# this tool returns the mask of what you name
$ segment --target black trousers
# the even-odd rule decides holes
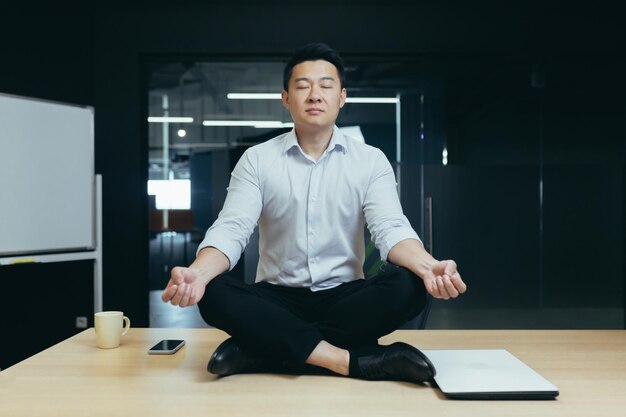
[[[319,342],[324,340],[336,346],[347,349],[376,343],[378,338],[391,332],[420,313],[426,304],[426,292],[422,280],[405,268],[393,267],[368,280],[356,280],[331,289],[313,292],[306,288],[291,288],[262,282],[250,285],[227,275],[218,276],[207,285],[205,294],[199,304],[200,313],[207,323],[230,334],[245,348],[275,359],[304,363]]]

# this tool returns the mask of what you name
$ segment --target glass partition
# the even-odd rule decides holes
[[[395,168],[403,209],[429,251],[438,259],[455,259],[470,291],[455,301],[435,301],[426,328],[624,328],[623,218],[624,90],[617,71],[607,62],[583,66],[568,60],[507,59],[488,57],[404,58],[362,58],[346,56],[346,74],[349,99],[337,123],[382,150]],[[151,290],[156,294],[165,286],[172,266],[192,263],[199,242],[220,211],[233,165],[247,148],[291,129],[291,119],[280,101],[283,61],[244,60],[157,62],[148,65],[149,144],[150,180],[169,183],[186,180],[190,190],[190,208],[160,209],[155,198],[151,207]],[[258,238],[254,236],[233,273],[253,283],[258,257]],[[381,264],[375,248],[369,243],[364,270],[366,277],[375,273]],[[192,317],[189,325],[203,325]]]

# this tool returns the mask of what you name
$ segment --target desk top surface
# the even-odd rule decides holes
[[[556,401],[449,401],[436,389],[426,385],[387,381],[372,382],[332,376],[240,375],[217,378],[206,372],[207,361],[217,345],[227,337],[225,333],[211,329],[131,329],[118,349],[104,350],[96,348],[94,329],[89,329],[0,373],[0,416],[123,416],[299,416],[400,416],[431,415],[460,416],[616,416],[626,413],[626,331],[539,331],[533,330],[465,331],[398,331],[380,340],[384,345],[400,339],[422,349],[441,349],[502,348],[508,350],[559,387],[560,395]],[[187,345],[174,356],[148,355],[146,350],[163,338],[186,339]]]

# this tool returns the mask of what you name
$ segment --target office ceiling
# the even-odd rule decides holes
[[[226,98],[228,93],[279,93],[282,89],[282,74],[284,63],[276,60],[256,61],[231,60],[213,61],[206,60],[201,62],[160,62],[149,65],[149,116],[165,116],[164,97],[167,97],[167,115],[193,117],[193,123],[171,123],[166,127],[159,123],[149,123],[150,162],[156,167],[163,159],[163,145],[168,144],[170,160],[184,164],[187,156],[193,152],[244,146],[262,141],[288,130],[247,127],[214,127],[202,126],[202,120],[254,120],[290,122],[290,116],[279,100],[234,100]],[[497,56],[443,58],[437,57],[408,59],[346,59],[346,78],[349,97],[378,96],[391,97],[402,94],[423,92],[438,101],[446,124],[472,117],[483,109],[532,92],[533,71],[540,77],[546,67],[538,66],[528,59],[514,59]],[[347,103],[342,110],[338,123],[341,127],[368,124],[396,124],[396,106],[392,104],[355,104]],[[185,130],[185,137],[179,137],[177,133],[181,129]],[[555,82],[553,77],[548,79],[552,87]]]
[[[192,117],[193,123],[170,123],[165,133],[163,123],[149,123],[149,141],[152,159],[161,159],[163,144],[167,142],[176,155],[194,151],[235,146],[257,141],[272,134],[273,129],[248,127],[222,127],[202,126],[203,120],[251,120],[291,122],[290,115],[284,108],[281,101],[276,99],[254,100],[235,100],[226,98],[228,93],[280,93],[282,89],[282,74],[284,63],[275,61],[221,61],[223,62],[159,63],[149,65],[149,116]],[[399,63],[367,63],[358,65],[350,65],[346,68],[349,96],[393,97],[402,90],[416,85],[420,74],[408,76],[402,73],[404,67]],[[338,124],[343,125],[358,125],[364,123],[395,123],[396,111],[394,104],[348,104],[343,108]],[[181,129],[185,129],[185,136],[181,137],[176,133]],[[281,133],[286,129],[276,129],[275,133]]]

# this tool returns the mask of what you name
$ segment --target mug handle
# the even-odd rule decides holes
[[[123,315],[123,320],[125,324],[124,329],[124,330],[121,335],[122,336],[126,334],[130,328],[131,326],[130,320],[128,317],[124,316]]]

